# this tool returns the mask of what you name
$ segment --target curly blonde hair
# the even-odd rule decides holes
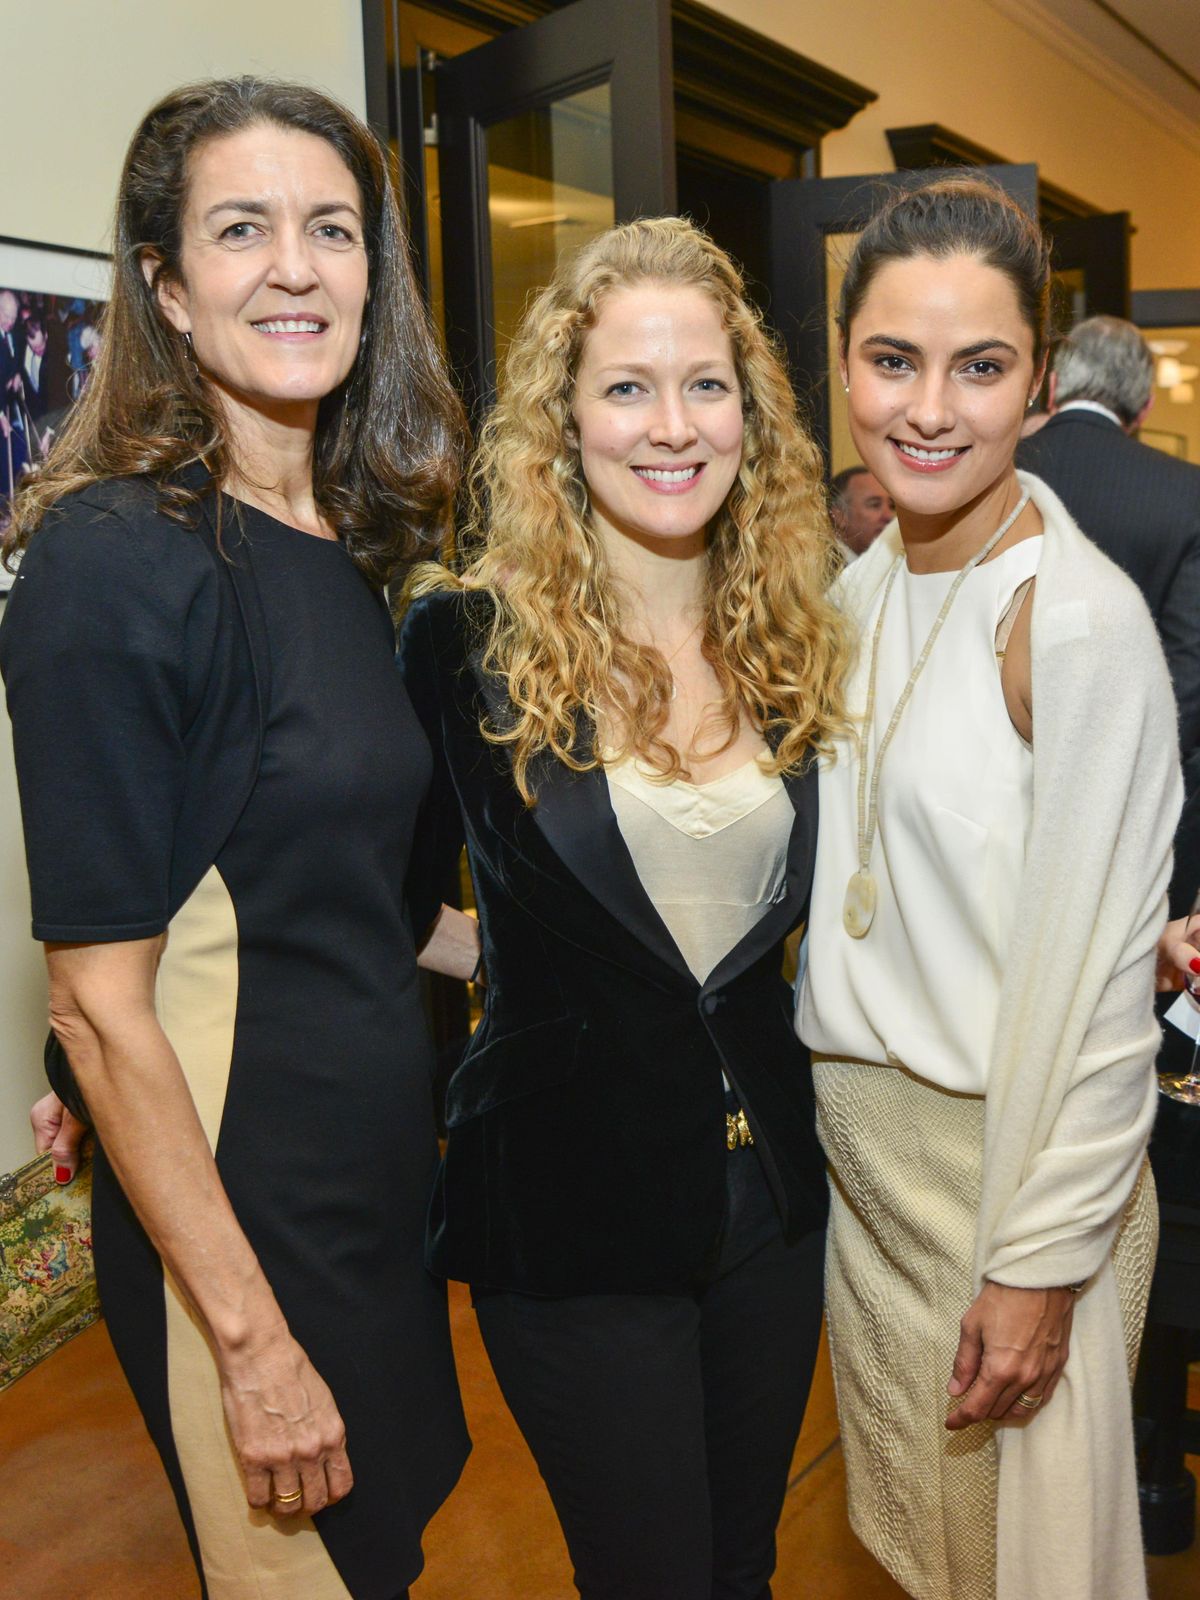
[[[469,508],[456,575],[446,567],[424,564],[410,578],[407,597],[450,586],[488,589],[496,602],[482,663],[505,681],[512,712],[501,725],[485,716],[481,731],[490,742],[510,748],[515,780],[526,803],[534,803],[531,764],[542,751],[580,772],[636,754],[666,781],[687,774],[682,754],[663,737],[674,681],[660,650],[629,638],[602,541],[593,525],[571,414],[581,351],[607,294],[641,282],[699,289],[714,300],[731,341],[744,412],[743,454],[737,478],[708,532],[702,648],[720,683],[721,701],[713,726],[724,726],[732,743],[745,710],[773,744],[773,772],[797,772],[811,750],[825,751],[842,724],[841,686],[850,646],[845,623],[825,594],[840,562],[828,524],[820,454],[801,426],[784,364],[746,296],[739,269],[705,234],[684,218],[664,217],[637,221],[606,231],[559,267],[551,283],[534,297],[508,350],[499,401],[482,428],[469,476]],[[601,712],[617,743],[602,753],[595,730]],[[591,720],[591,739],[578,738],[578,713]]]

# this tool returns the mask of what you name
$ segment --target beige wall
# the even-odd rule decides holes
[[[1138,230],[1132,242],[1134,288],[1200,287],[1200,128],[1169,130],[1145,110],[1150,91],[1125,85],[1117,73],[1084,69],[1008,15],[1013,0],[1001,7],[983,0],[906,0],[900,5],[873,0],[705,0],[713,8],[877,92],[879,99],[824,142],[824,171],[829,177],[887,171],[893,167],[885,128],[936,122],[1017,162],[1036,161],[1045,177],[1105,210],[1130,210]]]
[[[7,127],[20,131],[18,160],[12,151],[0,170],[0,234],[91,249],[106,248],[111,209],[123,154],[137,117],[165,92],[179,83],[212,75],[257,72],[307,81],[328,89],[361,113],[364,106],[360,0],[83,0],[46,0],[34,9],[16,0],[0,0],[6,44],[28,36],[32,51],[19,68],[13,56],[5,73],[4,110]]]
[[[8,1173],[33,1156],[27,1113],[31,1102],[45,1092],[41,1053],[46,1032],[46,1003],[44,965],[40,946],[31,939],[28,883],[25,871],[9,720],[0,697],[0,812],[7,824],[0,832],[0,970],[3,974],[3,1002],[0,1008],[0,1175]]]

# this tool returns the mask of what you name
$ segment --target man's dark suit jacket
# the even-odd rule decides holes
[[[1017,465],[1044,479],[1062,500],[1082,530],[1138,583],[1158,627],[1178,701],[1181,751],[1185,763],[1200,746],[1200,466],[1176,460],[1129,437],[1119,426],[1095,412],[1069,409],[1055,414],[1038,433],[1018,446]]]
[[[30,419],[34,422],[38,422],[49,408],[47,391],[48,370],[44,354],[40,365],[38,382],[35,384],[27,364],[28,349],[24,352],[21,373],[24,403]]]
[[[6,334],[0,332],[0,388],[7,400],[8,385],[13,376],[23,371],[25,343],[23,330],[19,319]]]
[[[795,809],[783,896],[701,984],[693,977],[637,876],[599,771],[577,773],[550,757],[536,765],[536,806],[526,807],[515,788],[508,754],[480,736],[480,713],[504,717],[509,705],[500,682],[483,672],[479,654],[492,602],[486,595],[449,593],[424,597],[404,617],[399,659],[409,693],[433,748],[435,773],[425,812],[428,833],[411,879],[415,922],[435,911],[465,835],[482,927],[489,982],[484,1016],[448,1086],[446,1155],[432,1207],[429,1264],[437,1274],[483,1286],[549,1295],[595,1292],[688,1292],[710,1264],[723,1219],[726,1189],[724,1071],[742,1102],[791,1239],[824,1223],[827,1201],[808,1056],[793,1030],[791,995],[780,974],[782,940],[808,911],[817,821],[816,763],[785,783]]]

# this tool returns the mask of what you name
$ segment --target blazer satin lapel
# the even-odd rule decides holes
[[[799,776],[784,775],[784,784],[795,811],[788,847],[784,894],[722,959],[704,983],[705,991],[721,987],[760,958],[772,945],[786,936],[799,919],[810,899],[816,838],[817,808],[817,764],[814,757]]]
[[[693,984],[695,979],[640,881],[611,806],[606,779],[600,770],[576,773],[552,757],[543,757],[536,763],[535,786],[537,801],[530,814],[542,835],[571,874],[623,926],[664,963]],[[472,654],[472,666],[490,715],[502,718],[508,711],[508,700],[492,675],[484,672],[478,654]]]

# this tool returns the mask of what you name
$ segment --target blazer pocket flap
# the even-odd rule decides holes
[[[477,1050],[468,1045],[467,1054],[451,1078],[447,1091],[446,1126],[451,1129],[503,1104],[564,1082],[575,1070],[579,1041],[587,1025],[582,1019],[567,1014],[487,1038]]]

